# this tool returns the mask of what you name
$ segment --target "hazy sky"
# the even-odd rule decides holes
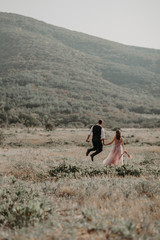
[[[54,25],[100,37],[102,38],[129,45],[160,49],[160,0],[0,0],[0,12],[10,12],[32,17]]]

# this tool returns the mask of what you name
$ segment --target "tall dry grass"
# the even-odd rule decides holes
[[[0,180],[1,184],[0,195],[0,239],[34,239],[38,240],[59,239],[127,239],[151,239],[158,240],[160,235],[160,160],[159,162],[160,151],[157,145],[158,139],[157,129],[146,130],[144,136],[142,130],[134,129],[124,129],[124,137],[127,141],[126,148],[132,156],[132,159],[125,158],[125,168],[120,168],[112,166],[105,170],[102,164],[103,160],[109,152],[112,147],[104,148],[103,152],[96,157],[94,162],[91,162],[90,158],[85,156],[86,146],[85,139],[88,131],[79,129],[57,129],[49,133],[42,129],[9,129],[3,131],[4,139],[1,147],[0,170]],[[108,140],[112,137],[113,131],[107,131],[108,135]],[[151,144],[145,143],[150,135]],[[54,177],[49,173],[56,169]],[[132,171],[132,175],[128,175],[127,171]]]

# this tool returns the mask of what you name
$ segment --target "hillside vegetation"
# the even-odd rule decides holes
[[[54,26],[26,17],[14,14],[4,13],[0,13],[0,110],[0,124],[4,123],[13,124],[22,123],[26,125],[43,125],[48,122],[52,123],[56,126],[76,126],[80,127],[87,126],[95,122],[99,118],[103,118],[105,126],[110,127],[160,127],[160,121],[159,95],[160,89],[160,50],[142,48],[127,46],[106,40]]]

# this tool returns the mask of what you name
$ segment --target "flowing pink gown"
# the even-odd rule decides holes
[[[122,137],[120,140],[116,139],[115,138],[114,145],[114,146],[112,150],[109,154],[107,158],[103,161],[104,166],[107,166],[111,164],[118,165],[123,165],[123,149],[122,144],[123,142]]]

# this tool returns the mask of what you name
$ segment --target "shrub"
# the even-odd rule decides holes
[[[11,229],[18,228],[26,227],[37,222],[47,219],[48,214],[52,210],[45,206],[44,201],[41,201],[36,199],[36,195],[32,189],[27,189],[23,186],[17,186],[16,188],[12,187],[12,189],[4,189],[0,191],[0,226],[6,227]]]
[[[58,166],[53,168],[54,169],[49,170],[49,175],[52,177],[56,177],[58,178],[70,176],[74,175],[75,177],[78,176],[86,176],[91,177],[105,175],[115,175],[124,177],[129,175],[139,177],[142,171],[141,169],[134,169],[133,166],[128,166],[122,165],[124,166],[114,168],[110,167],[106,168],[101,168],[99,169],[91,167],[86,168],[82,168],[77,166],[68,165],[65,163],[63,163]]]
[[[123,176],[123,177],[127,175],[129,175],[139,177],[142,171],[140,170],[142,169],[135,169],[134,170],[133,165],[130,169],[129,166],[124,165],[120,167],[118,167],[116,168],[116,172],[118,176]]]
[[[52,131],[54,129],[54,125],[50,123],[48,123],[45,125],[45,129],[48,131]]]
[[[2,131],[0,131],[0,145],[2,145],[4,140],[4,135]]]
[[[27,127],[36,126],[40,125],[40,122],[34,117],[29,114],[20,113],[19,116],[20,121]]]

